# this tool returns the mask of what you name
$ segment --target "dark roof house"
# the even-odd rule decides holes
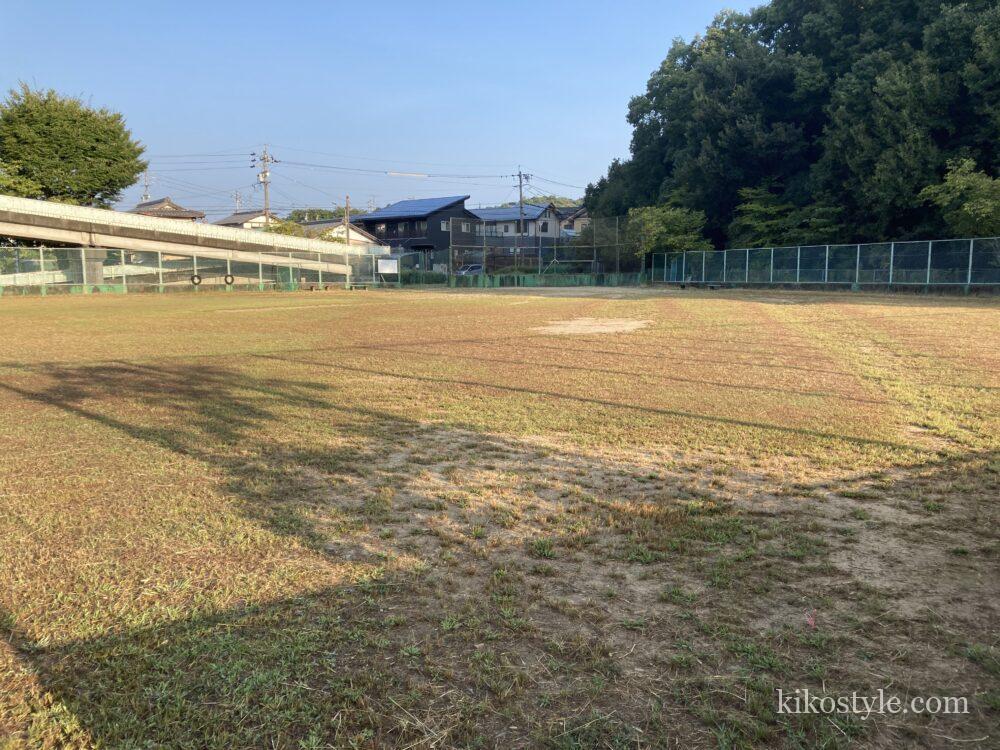
[[[586,214],[586,208],[582,205],[575,205],[571,206],[563,206],[555,208],[556,213],[560,220],[564,220],[582,213]]]
[[[556,213],[559,218],[560,231],[565,235],[571,236],[588,226],[590,222],[589,216],[586,206],[577,206],[556,208]]]
[[[205,213],[197,210],[184,208],[172,201],[170,197],[152,200],[139,203],[129,212],[147,216],[162,218],[173,218],[193,221],[205,218]]]
[[[256,210],[240,211],[232,214],[222,219],[212,222],[217,225],[238,228],[256,229],[264,227],[267,224],[265,212],[261,209]]]
[[[510,206],[469,209],[481,221],[518,221],[521,215],[521,210],[518,205]],[[525,203],[523,207],[523,216],[525,221],[533,221],[539,219],[549,210],[554,208],[550,206]]]
[[[450,222],[453,217],[475,221],[475,216],[466,209],[464,204],[469,195],[434,198],[403,200],[369,213],[352,217],[351,222],[360,226],[379,240],[401,250],[443,250],[448,248],[450,243]]]

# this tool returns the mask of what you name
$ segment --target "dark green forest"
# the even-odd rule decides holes
[[[629,102],[627,120],[633,127],[630,159],[613,161],[604,177],[587,187],[585,202],[592,216],[622,215],[637,207],[670,205],[704,221],[702,232],[717,247],[867,241],[1000,234],[1000,66],[1000,4],[995,0],[972,0],[960,3],[937,0],[775,0],[748,13],[722,12],[703,34],[690,41],[675,40],[643,92]]]

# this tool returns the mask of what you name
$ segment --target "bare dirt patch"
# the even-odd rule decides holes
[[[609,318],[576,318],[571,320],[553,321],[547,325],[531,329],[537,332],[550,334],[563,335],[630,333],[641,329],[649,325],[650,321],[646,320]]]

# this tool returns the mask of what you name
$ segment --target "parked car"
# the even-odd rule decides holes
[[[483,273],[483,266],[480,264],[472,264],[470,265],[465,265],[461,267],[456,271],[456,275],[478,275]]]

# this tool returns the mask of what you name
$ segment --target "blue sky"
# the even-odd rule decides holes
[[[280,162],[272,169],[272,203],[276,209],[337,204],[349,192],[353,204],[384,204],[401,198],[471,194],[470,206],[517,199],[510,176],[520,166],[537,176],[529,190],[578,196],[586,184],[602,174],[613,157],[627,155],[630,129],[625,120],[628,98],[640,92],[676,37],[688,38],[702,31],[723,6],[744,10],[760,2],[656,0],[612,3],[581,0],[574,2],[328,2],[54,2],[50,0],[3,0],[0,18],[5,31],[0,83],[6,90],[22,79],[35,87],[50,88],[123,112],[134,135],[146,145],[154,198],[165,195],[218,216],[232,209],[234,189],[245,193],[244,206],[262,204],[248,154],[267,142]],[[142,191],[138,186],[127,191],[123,204],[131,205]],[[389,176],[386,171],[423,174],[427,177]]]

